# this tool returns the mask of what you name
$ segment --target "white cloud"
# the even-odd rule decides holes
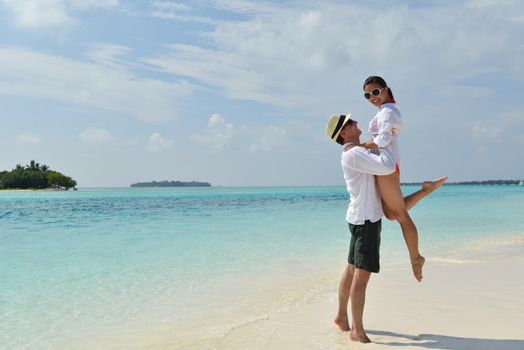
[[[274,91],[270,91],[270,82],[263,76],[262,71],[246,65],[242,62],[243,58],[235,53],[207,49],[191,45],[181,44],[170,45],[171,51],[167,56],[144,59],[144,62],[162,71],[181,76],[195,78],[207,86],[217,87],[223,91],[226,96],[232,98],[259,101],[280,105],[287,105],[286,100],[279,97]]]
[[[2,48],[0,52],[0,94],[10,96],[19,96],[46,99],[77,104],[94,108],[98,108],[133,116],[148,122],[171,120],[177,116],[177,98],[182,99],[192,91],[192,86],[184,82],[170,83],[159,80],[139,77],[133,73],[127,65],[111,65],[74,60],[65,57],[19,48]],[[125,51],[121,46],[117,51]]]
[[[112,138],[111,134],[107,131],[103,129],[93,128],[88,128],[79,134],[79,138],[84,142],[91,143],[102,143],[107,142],[112,140]]]
[[[225,122],[224,118],[219,114],[218,113],[214,113],[210,118],[208,122],[208,126],[211,127],[213,127],[219,125],[226,123]]]
[[[3,0],[4,7],[5,7],[13,14],[15,22],[18,27],[28,28],[39,27],[50,27],[70,24],[73,22],[73,18],[69,15],[64,2],[60,1],[32,0],[34,1],[7,0]]]
[[[13,15],[15,24],[19,27],[27,28],[57,27],[72,24],[75,20],[74,13],[84,11],[94,8],[106,8],[113,7],[118,5],[118,0],[2,0],[3,6]]]
[[[168,1],[153,1],[153,6],[159,10],[164,11],[188,11],[192,8],[186,4],[178,3],[180,2]]]
[[[503,133],[503,129],[492,122],[482,121],[477,121],[472,127],[472,132],[474,138],[480,141],[490,141],[498,139]]]
[[[510,4],[515,0],[466,0],[465,5],[466,7],[473,8],[488,8],[498,6],[512,5]]]
[[[506,112],[495,115],[488,115],[484,112],[476,115],[477,120],[475,120],[471,123],[470,132],[463,135],[467,137],[469,133],[472,141],[478,151],[485,154],[490,148],[502,152],[501,157],[504,158],[504,154],[512,154],[511,149],[517,148],[524,144],[524,137],[521,131],[524,120],[524,107],[520,106]]]
[[[208,128],[203,134],[194,134],[190,136],[190,140],[197,143],[216,150],[221,150],[225,148],[230,145],[236,132],[236,129],[232,123],[226,123],[225,119],[219,114],[215,112],[209,119],[207,124]]]
[[[220,114],[215,113],[208,120],[207,128],[204,133],[191,135],[189,139],[196,143],[215,150],[225,150],[227,149],[252,153],[263,151],[264,152],[270,151],[287,143],[287,131],[285,127],[272,125],[266,126],[252,126],[246,125],[236,126],[232,123],[228,123]]]
[[[457,86],[461,88],[466,80],[481,77],[488,72],[495,72],[505,79],[524,79],[524,69],[518,57],[522,57],[522,49],[513,43],[521,42],[522,30],[515,22],[498,20],[506,14],[523,12],[523,3],[505,1],[499,6],[500,1],[485,1],[473,7],[466,7],[463,2],[441,4],[437,2],[423,7],[410,6],[406,3],[384,8],[377,14],[375,7],[364,3],[314,2],[295,4],[265,4],[242,1],[216,1],[216,7],[244,14],[240,20],[217,22],[213,29],[202,34],[205,44],[199,46],[174,43],[169,52],[145,59],[145,62],[165,72],[194,79],[204,86],[220,89],[227,98],[258,101],[284,107],[298,107],[312,113],[319,113],[318,100],[333,104],[347,103],[348,86],[359,86],[364,78],[371,74],[385,75],[391,81],[415,82],[420,86],[443,91]],[[477,97],[490,94],[490,87],[472,91]]]
[[[131,53],[133,50],[129,47],[107,43],[97,43],[88,45],[89,50],[86,54],[87,57],[95,62],[113,66],[118,67],[124,64],[129,64],[129,62],[123,60],[121,57]]]
[[[154,1],[149,4],[150,6],[148,10],[135,13],[136,16],[140,16],[144,15],[165,20],[169,20],[185,22],[189,22],[202,23],[211,25],[215,25],[221,21],[211,18],[192,14],[194,11],[193,5],[197,7],[204,5],[205,8],[205,3],[195,4],[193,3],[190,5],[179,2],[169,1]]]
[[[524,122],[524,106],[519,107],[521,108],[517,108],[510,111],[505,115],[504,114],[504,119],[505,119],[511,122],[522,123]],[[523,133],[518,133],[521,134]]]
[[[19,135],[18,135],[17,139],[18,143],[22,144],[31,145],[38,144],[42,142],[41,138],[38,136],[33,134],[27,133],[23,133]]]
[[[245,15],[254,15],[261,16],[259,15],[270,16],[276,14],[280,8],[269,3],[251,1],[241,0],[215,0],[214,2],[215,6],[221,10],[224,10],[234,12]]]
[[[261,134],[255,138],[253,143],[249,146],[249,151],[253,153],[261,151],[268,152],[283,145],[287,143],[287,130],[284,128],[271,125],[261,131]]]
[[[463,98],[489,98],[493,94],[493,90],[485,87],[471,86],[463,86],[458,85],[454,86],[446,87],[442,87],[436,91],[437,94],[451,96],[460,96]]]
[[[173,148],[173,143],[170,139],[165,139],[159,132],[152,134],[149,139],[147,146],[147,149],[152,152],[159,152]]]

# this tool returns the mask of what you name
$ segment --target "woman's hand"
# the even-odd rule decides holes
[[[371,140],[369,141],[364,144],[361,145],[367,149],[377,149],[379,148],[378,145],[377,145],[372,141],[374,140]]]
[[[343,152],[347,152],[348,151],[352,148],[356,146],[355,144],[349,144],[345,146],[343,150]]]

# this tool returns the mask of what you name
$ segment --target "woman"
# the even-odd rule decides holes
[[[378,112],[369,124],[369,130],[373,137],[372,140],[362,145],[369,149],[385,148],[389,150],[397,164],[396,171],[389,175],[376,177],[379,190],[381,194],[384,214],[388,219],[399,221],[408,250],[414,275],[419,282],[422,278],[422,268],[425,261],[424,257],[420,255],[418,247],[418,234],[417,229],[407,211],[415,205],[418,201],[438,188],[446,181],[447,177],[440,178],[433,181],[424,182],[422,189],[404,198],[400,188],[400,157],[398,145],[398,135],[402,128],[403,124],[400,112],[392,92],[382,77],[372,76],[365,80],[363,88],[365,98],[372,104],[378,108]]]

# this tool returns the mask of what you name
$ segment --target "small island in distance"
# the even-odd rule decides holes
[[[15,168],[9,171],[5,170],[0,172],[0,190],[68,190],[72,187],[76,191],[77,182],[72,178],[52,169],[47,165],[41,164],[32,159],[30,163],[24,166],[17,164]]]
[[[160,182],[155,181],[149,182],[141,182],[135,183],[130,185],[130,187],[211,187],[211,184],[207,182],[203,182],[193,181],[189,182],[177,181],[169,181],[165,180],[163,181],[158,181]]]
[[[483,185],[481,186],[490,185],[524,185],[524,180],[485,180],[483,181],[471,181],[451,182],[447,182],[443,184],[445,185]],[[402,185],[420,185],[423,183],[421,182],[405,182],[407,183],[402,183]]]

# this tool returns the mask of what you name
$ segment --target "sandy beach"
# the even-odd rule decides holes
[[[440,256],[428,257],[423,283],[416,283],[406,268],[386,265],[379,275],[373,275],[368,290],[364,320],[372,345],[349,342],[348,332],[339,331],[333,323],[337,302],[336,281],[332,281],[333,291],[320,296],[297,308],[269,314],[267,318],[244,326],[231,332],[216,345],[218,349],[414,349],[498,349],[511,350],[524,349],[524,334],[521,329],[524,322],[524,280],[521,275],[524,265],[524,237],[518,236],[501,244],[484,241],[473,247]]]
[[[503,240],[482,241],[437,255],[434,251],[428,256],[423,282],[418,284],[412,276],[409,267],[400,262],[386,262],[378,275],[373,275],[368,288],[364,318],[365,327],[372,344],[351,343],[348,332],[341,332],[333,323],[337,304],[337,294],[338,278],[344,267],[326,264],[325,274],[311,278],[290,277],[288,281],[276,281],[261,291],[255,302],[248,305],[253,311],[253,319],[249,322],[238,324],[224,332],[219,328],[235,311],[210,310],[209,318],[200,320],[202,328],[197,320],[180,328],[167,325],[138,333],[113,336],[107,343],[122,344],[122,340],[138,349],[316,349],[394,349],[417,350],[432,349],[455,350],[484,350],[524,350],[524,334],[521,329],[524,322],[524,280],[521,276],[524,268],[524,235],[517,235]],[[216,337],[210,337],[207,325],[210,321],[216,324]],[[261,314],[262,305],[269,305],[272,299],[281,301],[265,312]],[[295,291],[302,288],[299,298]]]

